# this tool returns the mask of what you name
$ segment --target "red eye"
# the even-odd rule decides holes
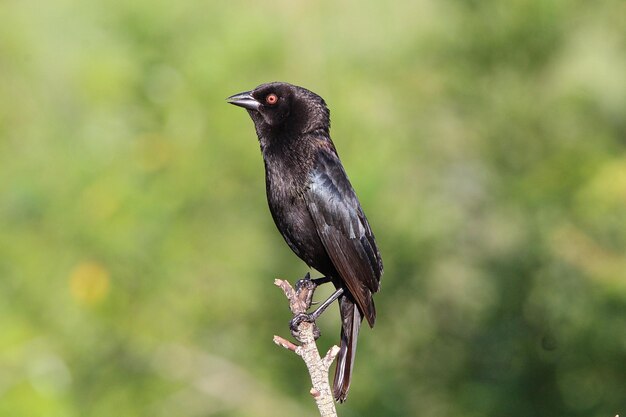
[[[278,96],[275,94],[273,93],[266,96],[266,103],[270,105],[273,105],[277,103],[278,101]]]

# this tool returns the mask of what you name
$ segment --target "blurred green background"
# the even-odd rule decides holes
[[[323,96],[331,109],[334,141],[376,234],[386,264],[381,291],[376,298],[379,316],[375,330],[362,329],[351,396],[339,409],[342,416],[604,416],[626,413],[626,13],[622,0],[595,2],[554,0],[470,1],[449,0],[277,2],[121,0],[4,0],[0,6],[0,416],[127,416],[316,416],[303,362],[272,344],[272,334],[288,335],[289,314],[284,296],[272,284],[274,277],[297,279],[307,271],[276,232],[266,205],[262,162],[252,124],[244,110],[225,104],[225,97],[277,79],[304,86]],[[335,310],[321,318],[321,350],[338,341],[338,318]]]

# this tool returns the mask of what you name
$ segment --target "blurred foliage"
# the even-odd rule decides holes
[[[283,296],[271,283],[276,276],[295,280],[307,271],[278,235],[266,208],[262,163],[251,121],[243,111],[226,104],[224,98],[267,81],[282,80],[308,87],[326,98],[333,115],[333,137],[375,231],[386,263],[376,329],[362,332],[350,399],[339,408],[342,416],[612,416],[626,411],[626,32],[623,1],[589,2],[556,0],[468,1],[323,1],[319,2],[157,1],[4,0],[0,12],[0,416],[294,416],[315,414],[303,363],[272,345],[272,334],[287,334],[288,310]],[[322,318],[322,349],[338,340],[338,322],[335,311]]]

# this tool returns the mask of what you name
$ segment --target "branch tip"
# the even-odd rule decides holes
[[[296,352],[297,346],[291,342],[279,336],[275,335],[273,339],[274,343],[286,349]]]
[[[325,368],[327,372],[328,370],[332,364],[338,354],[340,350],[340,349],[337,345],[333,345],[328,351],[322,360],[324,368]]]

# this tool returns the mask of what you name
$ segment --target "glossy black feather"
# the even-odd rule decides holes
[[[346,400],[350,385],[357,345],[358,335],[362,318],[360,311],[350,296],[344,296],[339,299],[339,308],[342,320],[342,325],[340,335],[340,351],[336,359],[337,363],[336,370],[333,382],[333,394],[335,399],[341,402]]]
[[[321,147],[316,154],[316,161],[310,173],[309,185],[305,197],[309,211],[315,223],[317,232],[333,264],[371,326],[373,327],[376,315],[372,293],[379,291],[379,283],[382,270],[382,261],[378,252],[370,226],[363,213],[356,195],[336,154],[328,147]]]

